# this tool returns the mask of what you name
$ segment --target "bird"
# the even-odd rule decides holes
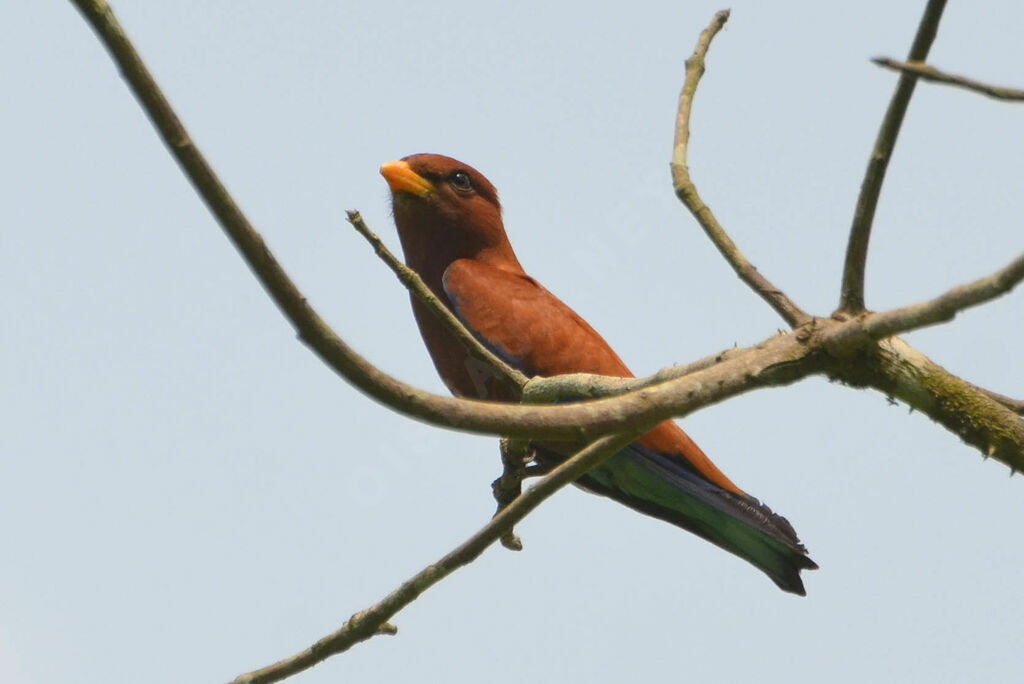
[[[497,190],[486,177],[469,165],[440,154],[417,154],[382,164],[380,170],[391,190],[392,210],[406,265],[417,273],[431,291],[479,341],[508,364],[531,377],[581,372],[616,377],[634,377],[610,345],[578,314],[524,271],[505,232]],[[800,571],[818,568],[788,521],[742,490],[725,476],[676,422],[667,419],[575,482],[583,490],[609,497],[637,511],[685,529],[756,566],[787,593],[806,595]],[[502,401],[516,401],[516,396],[456,339],[448,326],[411,294],[414,317],[433,363],[444,384],[455,396]],[[534,450],[539,465],[554,466],[568,456],[542,445]]]

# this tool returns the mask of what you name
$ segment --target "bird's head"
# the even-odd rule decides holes
[[[431,257],[448,261],[460,258],[477,258],[505,267],[513,263],[519,267],[504,230],[501,215],[501,208],[496,189],[483,175],[468,165],[451,158],[434,154],[416,154],[382,165],[380,171],[390,186],[395,221],[409,265],[419,270],[415,262]]]

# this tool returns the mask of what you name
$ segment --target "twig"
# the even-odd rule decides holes
[[[231,684],[266,684],[278,681],[315,665],[377,634],[380,626],[424,592],[459,568],[472,562],[491,544],[560,488],[573,481],[592,468],[599,465],[635,438],[640,432],[633,431],[624,434],[604,436],[578,452],[536,483],[462,544],[409,579],[377,604],[355,615],[338,630],[298,653],[262,669],[239,676]]]
[[[1024,252],[1007,266],[985,277],[954,287],[936,298],[890,311],[869,316],[864,325],[867,332],[873,339],[879,339],[907,331],[950,320],[960,311],[984,303],[1009,292],[1024,279]]]
[[[870,60],[876,64],[883,67],[919,77],[923,80],[950,85],[970,90],[995,99],[1006,101],[1024,101],[1024,90],[1006,87],[996,86],[958,75],[947,73],[921,62],[904,62],[886,57],[877,57]]]
[[[884,312],[868,314],[858,319],[854,319],[831,331],[829,344],[841,347],[852,344],[860,344],[857,338],[868,338],[877,340],[953,319],[958,312],[989,301],[1010,291],[1024,279],[1024,252],[1006,266],[989,275],[966,284],[959,285],[933,299]]]
[[[493,368],[502,381],[519,392],[529,379],[525,374],[511,367],[482,344],[464,325],[434,294],[415,271],[402,264],[388,249],[376,234],[369,229],[358,211],[348,210],[347,219],[353,226],[371,245],[378,256],[396,275],[401,283],[415,296],[438,318],[444,322],[466,349]]]
[[[889,162],[891,158],[902,123],[917,81],[915,76],[904,73],[899,80],[884,117],[865,172],[852,223],[846,252],[838,311],[850,315],[855,315],[865,310],[864,278],[869,240],[877,204]],[[929,0],[909,52],[908,61],[924,62],[935,37],[946,0]]]
[[[729,18],[729,10],[722,10],[717,13],[707,28],[701,33],[693,54],[686,62],[686,75],[678,106],[673,157],[671,168],[675,193],[696,219],[715,246],[742,280],[770,305],[790,326],[796,327],[810,321],[811,316],[802,310],[779,289],[769,281],[749,262],[716,219],[710,208],[703,202],[690,176],[687,161],[690,120],[693,100],[699,82],[705,70],[704,62],[712,40]]]

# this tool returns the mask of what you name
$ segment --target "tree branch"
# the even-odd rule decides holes
[[[869,385],[905,402],[958,436],[961,440],[977,449],[986,458],[991,457],[1009,466],[1012,472],[1024,470],[1024,422],[1018,415],[983,391],[951,373],[916,350],[899,338],[893,337],[880,341],[875,352],[849,366],[842,380],[855,386]]]
[[[575,454],[531,487],[468,539],[436,562],[423,569],[378,603],[354,615],[341,628],[298,653],[267,667],[239,676],[231,684],[266,684],[279,681],[347,650],[353,646],[374,636],[389,619],[424,592],[459,568],[471,563],[488,547],[556,491],[605,461],[620,449],[634,440],[641,431],[631,431],[627,433],[602,437]]]
[[[843,273],[840,300],[838,312],[855,315],[865,310],[864,278],[870,234],[881,189],[903,120],[918,77],[904,73],[899,80],[880,128],[862,183],[849,236]],[[908,61],[924,61],[934,40],[946,0],[929,0],[908,56]]]
[[[958,312],[989,301],[1010,291],[1024,279],[1024,252],[1007,266],[985,277],[954,287],[936,298],[885,312],[865,314],[858,321],[858,325],[844,325],[834,330],[829,338],[830,350],[834,351],[838,348],[863,343],[864,338],[877,340],[953,319]]]
[[[500,380],[519,393],[529,380],[526,375],[508,365],[480,342],[463,324],[434,294],[422,280],[417,273],[400,262],[388,249],[376,234],[371,231],[365,223],[359,212],[350,210],[346,213],[348,220],[359,233],[369,242],[378,256],[394,273],[411,294],[416,297],[438,318],[443,321],[467,350],[489,365],[499,376]]]
[[[712,40],[729,19],[729,10],[722,10],[716,14],[709,25],[701,34],[693,54],[686,62],[686,76],[679,100],[676,123],[674,148],[671,166],[673,185],[676,194],[702,227],[715,246],[741,279],[763,299],[793,328],[808,322],[811,317],[793,302],[778,288],[769,281],[748,261],[717,220],[711,210],[702,200],[690,176],[687,160],[690,120],[693,100],[700,80],[705,70],[705,59]]]
[[[1006,87],[995,86],[959,75],[949,74],[929,65],[919,62],[904,62],[885,57],[876,57],[871,60],[874,64],[890,69],[902,72],[908,75],[916,76],[923,80],[950,85],[970,90],[995,99],[1006,101],[1024,101],[1024,90]]]
[[[684,365],[676,365],[664,368],[649,376],[640,378],[620,378],[582,373],[566,374],[549,377],[533,377],[523,389],[523,402],[534,404],[550,404],[561,401],[603,398],[617,396],[670,381],[711,367],[745,352],[745,348],[733,347]]]

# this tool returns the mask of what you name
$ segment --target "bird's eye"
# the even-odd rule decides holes
[[[463,171],[456,171],[449,175],[449,182],[457,189],[463,191],[471,190],[473,186],[469,175]]]

